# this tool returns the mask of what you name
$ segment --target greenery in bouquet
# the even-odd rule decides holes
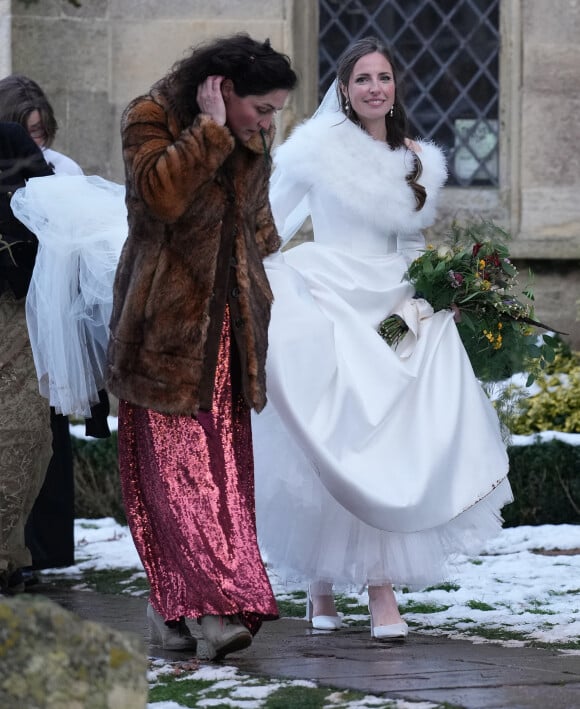
[[[530,284],[519,291],[518,272],[510,259],[507,244],[509,234],[491,221],[463,224],[454,223],[444,244],[437,248],[429,245],[424,253],[411,263],[405,277],[415,287],[416,296],[427,300],[435,311],[449,309],[455,311],[458,330],[476,375],[482,382],[502,381],[517,372],[527,372],[529,385],[554,358],[555,338],[545,333],[539,335],[537,328],[550,329],[535,320],[533,305],[534,295]],[[404,337],[408,329],[400,315],[390,315],[379,325],[379,334],[394,348]]]

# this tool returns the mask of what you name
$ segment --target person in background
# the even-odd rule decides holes
[[[32,554],[32,567],[23,570],[25,581],[29,586],[37,581],[34,570],[74,565],[74,478],[73,457],[68,416],[58,413],[51,407],[51,427],[53,435],[53,453],[48,468],[44,484],[37,498],[26,525],[26,539]],[[56,175],[83,175],[83,170],[75,161],[52,148],[59,127],[52,106],[39,84],[25,75],[13,74],[0,79],[0,120],[16,122],[23,126],[42,151],[45,159]],[[100,438],[110,435],[106,421],[110,405],[105,391],[100,394],[100,404],[94,407],[91,418],[85,421],[87,435]]]
[[[37,82],[26,76],[18,74],[13,74],[0,79],[0,119],[18,122],[26,129],[35,142],[41,149],[47,162],[52,166],[55,174],[82,175],[84,170],[74,160],[52,148],[58,129],[58,125],[53,108],[45,93]]]
[[[403,278],[409,262],[426,248],[422,230],[434,223],[437,196],[446,179],[445,159],[436,145],[409,137],[395,66],[388,50],[375,38],[365,38],[352,45],[338,61],[337,78],[316,115],[296,128],[275,153],[270,200],[281,237],[288,240],[306,217],[311,215],[314,239],[266,259],[265,266],[274,295],[267,364],[268,408],[254,419],[257,516],[260,543],[269,563],[279,572],[309,582],[307,616],[316,629],[337,630],[342,625],[333,600],[333,584],[368,589],[372,637],[378,641],[403,640],[409,631],[399,612],[392,584],[423,586],[446,579],[448,559],[455,553],[478,547],[501,528],[500,508],[511,500],[507,456],[496,413],[476,379],[450,311],[434,312]],[[392,313],[401,314],[411,331],[397,349],[391,349],[376,331],[381,321]]]
[[[108,357],[108,389],[119,398],[119,465],[127,520],[150,583],[150,599],[147,612],[152,639],[166,648],[191,651],[197,647],[184,618],[197,618],[212,656],[218,658],[248,646],[263,620],[278,618],[276,602],[256,542],[253,465],[250,410],[261,410],[266,402],[264,367],[272,296],[263,267],[263,258],[279,249],[279,240],[269,206],[270,149],[274,136],[274,119],[297,80],[286,56],[242,33],[200,45],[181,61],[146,94],[133,100],[124,112],[121,125],[129,230],[116,273]]]
[[[0,593],[11,594],[25,590],[22,569],[31,565],[31,556],[25,542],[25,523],[43,482],[51,453],[50,411],[47,401],[40,395],[26,321],[25,300],[33,269],[37,246],[36,237],[14,217],[10,205],[12,194],[30,178],[52,175],[52,170],[46,163],[41,152],[23,127],[17,123],[1,121],[0,126],[0,331],[3,335],[0,339]]]

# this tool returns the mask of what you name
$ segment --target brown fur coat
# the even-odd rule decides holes
[[[235,141],[230,131],[201,113],[187,128],[180,125],[163,97],[155,92],[132,101],[123,115],[121,130],[125,165],[129,232],[116,273],[108,359],[108,387],[113,394],[135,404],[171,414],[195,415],[198,409],[211,409],[217,353],[225,308],[229,304],[233,335],[241,367],[241,387],[247,405],[261,411],[265,404],[265,361],[272,294],[261,260],[280,247],[268,200],[269,163],[259,133],[245,146]],[[266,136],[269,146],[273,138],[272,132]]]

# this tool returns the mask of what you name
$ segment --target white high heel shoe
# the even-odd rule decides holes
[[[190,631],[186,624],[184,619],[181,619],[178,624],[173,627],[167,625],[161,615],[154,610],[150,603],[147,605],[147,616],[150,634],[150,639],[151,643],[159,645],[166,650],[185,651],[190,651],[195,652],[197,648],[197,639],[191,635]]]
[[[306,609],[306,620],[311,622],[313,628],[320,630],[326,630],[331,631],[340,629],[342,625],[342,618],[338,615],[321,615],[313,616],[313,605],[310,587],[308,589]]]
[[[371,625],[371,637],[381,641],[387,641],[404,640],[407,636],[409,631],[407,623],[404,621],[392,624],[375,626],[372,614],[372,611],[369,603],[369,609]]]

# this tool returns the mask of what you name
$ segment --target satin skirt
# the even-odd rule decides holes
[[[309,242],[266,260],[266,269],[275,297],[270,327],[267,369],[268,407],[253,417],[259,540],[266,558],[282,575],[358,585],[391,582],[420,587],[449,577],[451,560],[456,553],[477,550],[501,529],[501,507],[513,499],[507,478],[508,460],[496,413],[474,375],[450,312],[434,313],[427,303],[413,298],[413,289],[404,281],[405,261],[398,255],[359,254]],[[403,313],[413,329],[401,348],[393,351],[376,332],[381,319],[394,312]]]
[[[278,610],[257,543],[255,516],[253,459],[249,410],[232,384],[232,359],[229,317],[226,313],[220,346],[213,405],[211,412],[200,412],[197,417],[169,415],[121,401],[119,409],[119,461],[122,489],[128,522],[137,549],[149,579],[151,605],[167,620],[208,615],[239,615],[252,632],[256,632],[262,620],[278,618]]]

